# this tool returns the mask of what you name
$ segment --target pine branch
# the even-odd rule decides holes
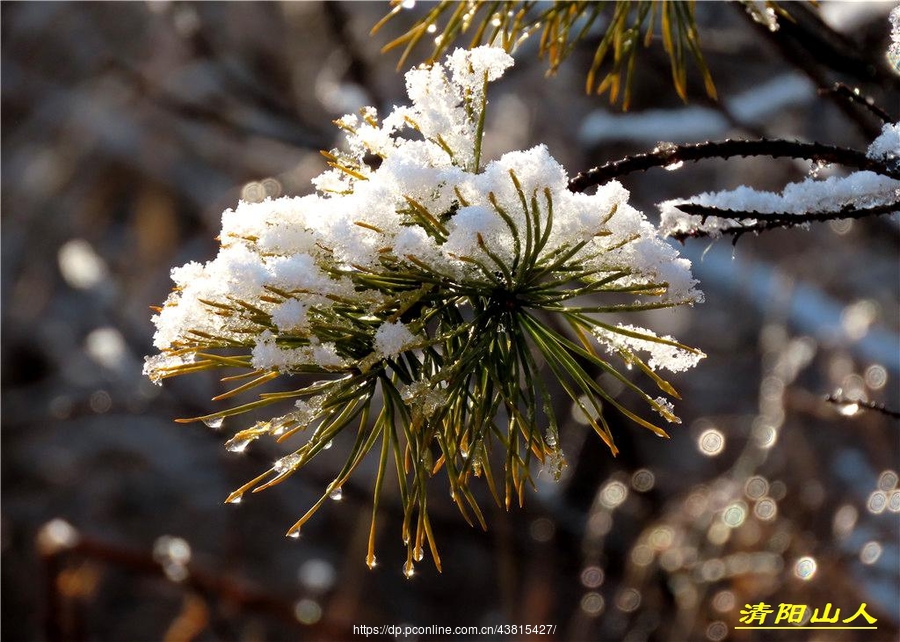
[[[847,204],[839,210],[801,213],[775,212],[765,213],[724,209],[693,203],[680,204],[675,207],[687,214],[701,216],[703,221],[710,217],[739,220],[755,220],[755,224],[730,226],[713,231],[700,229],[673,233],[671,237],[682,242],[688,238],[699,238],[717,235],[734,235],[734,244],[744,234],[750,232],[757,233],[779,228],[789,228],[808,223],[848,219],[858,219],[900,212],[900,201],[861,209]]]
[[[818,162],[839,164],[859,170],[866,170],[900,180],[900,167],[892,166],[883,161],[871,158],[861,151],[818,143],[805,143],[797,141],[761,139],[757,140],[730,140],[678,145],[672,144],[660,144],[651,152],[627,157],[580,173],[569,181],[569,190],[579,192],[622,176],[656,167],[665,167],[689,161],[694,162],[707,159],[726,159],[734,157],[765,156],[776,158],[806,159]]]
[[[469,33],[473,34],[466,44],[469,48],[493,42],[510,52],[529,37],[537,41],[538,57],[548,60],[550,73],[554,73],[576,50],[579,43],[594,40],[593,26],[601,25],[586,83],[586,93],[609,94],[611,104],[621,99],[623,110],[627,110],[639,51],[659,39],[670,62],[672,83],[680,98],[686,103],[688,62],[692,58],[709,97],[715,99],[716,89],[701,50],[695,11],[695,0],[672,0],[668,2],[655,2],[651,0],[618,0],[607,2],[578,2],[562,1],[538,3],[533,1],[442,0],[428,5],[428,12],[419,16],[407,31],[383,47],[382,52],[402,47],[398,68],[403,67],[413,51],[421,45],[432,50],[426,62],[433,62],[442,57],[459,40]],[[393,0],[393,9],[372,28],[374,34],[394,17],[403,13],[404,2]]]

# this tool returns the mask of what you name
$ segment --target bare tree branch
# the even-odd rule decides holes
[[[850,415],[856,414],[860,409],[865,410],[871,410],[895,419],[900,419],[900,412],[894,410],[886,407],[883,403],[878,403],[873,401],[853,399],[842,394],[830,394],[825,399],[826,401],[842,408],[853,408],[853,412],[846,413]]]
[[[836,82],[831,88],[822,88],[818,90],[818,95],[828,96],[833,95],[845,99],[850,102],[861,106],[880,119],[882,123],[890,123],[894,121],[889,114],[876,104],[873,97],[861,94],[857,88],[853,88],[841,82]]]
[[[776,158],[782,157],[812,160],[818,162],[838,164],[860,170],[866,170],[900,180],[900,168],[877,159],[870,158],[862,151],[817,143],[805,143],[797,141],[762,139],[758,140],[729,140],[677,145],[671,144],[661,144],[651,152],[627,157],[580,173],[569,181],[569,190],[579,192],[621,176],[656,167],[665,167],[684,162],[716,158],[725,159],[734,157],[765,156]]]

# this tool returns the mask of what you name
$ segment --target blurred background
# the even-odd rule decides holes
[[[396,52],[378,51],[426,9],[412,6],[372,37],[368,31],[388,10],[387,3],[2,3],[2,624],[3,640],[342,640],[354,638],[352,625],[554,624],[557,640],[767,640],[838,639],[834,633],[735,630],[745,603],[808,605],[804,620],[830,602],[847,618],[865,601],[878,630],[840,632],[841,640],[896,640],[900,624],[900,446],[897,420],[824,402],[836,389],[900,409],[900,229],[894,216],[744,237],[740,242],[691,240],[684,247],[708,300],[692,309],[647,314],[633,321],[703,349],[709,358],[672,380],[684,397],[668,442],[610,414],[621,454],[614,459],[577,414],[567,411],[561,439],[569,464],[558,484],[540,472],[523,508],[505,512],[485,501],[488,532],[468,527],[442,491],[429,501],[444,568],[442,575],[425,562],[411,581],[404,577],[396,497],[384,500],[376,569],[364,566],[372,480],[363,469],[338,502],[329,502],[294,541],[282,535],[319,495],[339,463],[341,443],[287,482],[236,505],[222,504],[228,493],[267,468],[280,451],[263,442],[241,456],[221,447],[240,420],[216,430],[172,419],[210,412],[221,384],[205,374],[154,385],[140,375],[144,355],[152,354],[150,310],[168,295],[170,267],[214,258],[221,212],[238,201],[310,193],[309,180],[325,168],[319,153],[339,140],[332,119],[370,103],[384,112],[406,100]],[[572,173],[668,142],[766,135],[865,148],[881,127],[866,110],[816,89],[841,81],[870,95],[896,120],[900,114],[900,83],[885,59],[892,3],[822,2],[819,9],[790,2],[796,21],[771,34],[732,4],[697,3],[702,44],[721,98],[717,105],[705,98],[698,75],[690,76],[690,105],[677,100],[659,41],[640,56],[631,110],[625,115],[582,89],[597,38],[587,39],[553,78],[527,41],[507,77],[492,87],[485,155],[544,144]],[[814,171],[823,177],[842,169],[758,158],[715,161],[623,178],[635,205],[657,222],[656,202],[745,184],[775,190]]]

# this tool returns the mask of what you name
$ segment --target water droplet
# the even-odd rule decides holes
[[[838,411],[841,415],[851,417],[859,413],[860,411],[860,405],[854,402],[852,403],[843,403],[838,406]]]
[[[230,452],[243,453],[249,444],[257,438],[257,436],[236,436],[225,443],[225,448]]]
[[[223,424],[224,418],[220,416],[221,417],[215,417],[203,420],[203,423],[210,428],[215,429],[220,429]]]
[[[683,161],[677,161],[677,162],[669,164],[664,166],[664,169],[668,171],[673,171],[679,169],[684,165]]]
[[[276,472],[281,473],[296,469],[301,462],[302,458],[298,453],[292,453],[278,460],[274,463],[273,468]]]
[[[424,557],[424,553],[423,548],[420,546],[415,548],[413,553],[413,557],[415,561],[421,561]]]
[[[323,447],[323,450],[327,450],[331,448],[333,444],[333,440],[329,440]]]
[[[290,530],[286,535],[288,537],[294,539],[298,539],[300,536],[300,529]]]
[[[231,494],[226,498],[225,503],[234,504],[238,504],[242,502],[243,492],[238,493],[236,492]]]
[[[415,572],[414,566],[412,561],[407,561],[403,567],[403,572],[404,576],[408,579],[412,578]]]
[[[339,486],[329,491],[329,498],[335,501],[340,501],[342,498],[342,490],[340,486]]]
[[[369,554],[371,555],[368,555],[366,560],[366,564],[369,569],[373,569],[377,564],[377,559],[375,555],[373,554]]]

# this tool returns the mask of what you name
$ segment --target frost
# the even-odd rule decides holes
[[[890,13],[890,20],[892,25],[891,36],[891,43],[887,52],[888,60],[896,71],[900,72],[900,6],[896,6]]]
[[[867,154],[870,158],[889,160],[893,160],[900,159],[900,123],[887,123],[883,126],[882,133],[872,143],[868,149]],[[898,14],[897,23],[900,24],[900,12],[894,11]]]
[[[390,357],[397,356],[416,340],[415,336],[406,325],[398,321],[393,323],[385,323],[379,327],[374,336],[374,345],[376,353],[385,357]]]
[[[649,330],[630,325],[620,324],[614,327],[602,328],[596,328],[593,334],[612,352],[623,350],[644,352],[649,354],[648,366],[652,369],[664,369],[673,372],[683,371],[693,367],[705,356],[702,352],[682,346],[669,336],[658,336]]]

